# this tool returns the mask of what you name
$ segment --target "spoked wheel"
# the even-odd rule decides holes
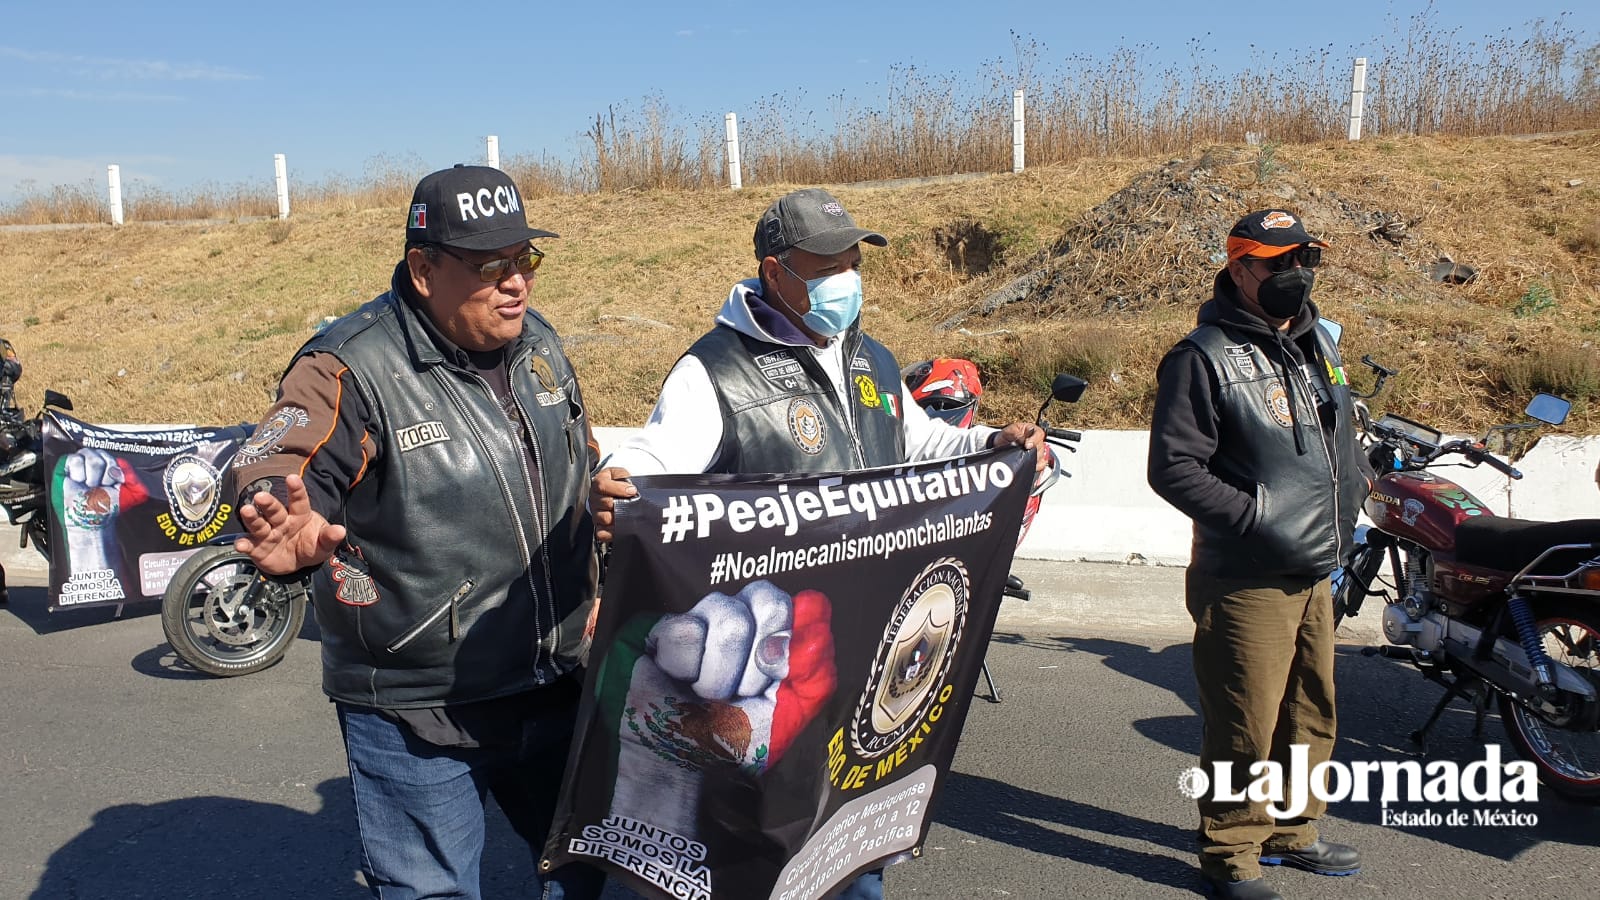
[[[306,593],[304,583],[283,584],[265,578],[247,556],[227,546],[206,547],[188,558],[169,584],[162,601],[162,624],[167,640],[180,658],[200,671],[219,677],[246,675],[266,668],[280,660],[302,627],[306,613]]]
[[[1548,706],[1536,703],[1537,709],[1530,709],[1504,695],[1500,699],[1500,711],[1507,733],[1519,754],[1536,764],[1541,781],[1559,793],[1589,803],[1600,803],[1600,699],[1584,699],[1563,693],[1561,698]],[[1536,606],[1536,623],[1545,651],[1555,663],[1569,666],[1593,685],[1600,697],[1600,614],[1585,606],[1561,603]]]

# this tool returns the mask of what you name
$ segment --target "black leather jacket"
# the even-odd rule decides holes
[[[898,392],[886,403],[876,385],[899,387],[899,369],[890,351],[860,331],[857,323],[843,337],[850,401],[842,406],[829,378],[809,353],[797,353],[785,345],[765,342],[722,324],[697,340],[686,353],[700,359],[716,392],[723,421],[723,439],[708,473],[818,472],[849,471],[904,463],[906,453],[901,411],[894,407]]]
[[[1354,436],[1353,403],[1335,344],[1317,323],[1317,309],[1309,303],[1284,335],[1241,308],[1226,273],[1219,275],[1213,299],[1201,308],[1198,326],[1163,358],[1151,436],[1148,478],[1153,490],[1195,521],[1191,569],[1219,576],[1325,576],[1349,558],[1354,526],[1371,480]]]
[[[313,578],[313,595],[322,638],[325,692],[338,701],[381,708],[406,708],[463,703],[510,695],[548,684],[577,666],[587,649],[586,621],[595,596],[593,525],[586,504],[592,460],[586,420],[575,375],[550,324],[530,308],[520,338],[505,350],[511,390],[531,435],[513,428],[487,383],[441,350],[417,311],[391,290],[335,323],[305,345],[295,359],[326,352],[342,361],[371,419],[366,423],[369,465],[345,495],[339,520],[348,527],[348,540]]]

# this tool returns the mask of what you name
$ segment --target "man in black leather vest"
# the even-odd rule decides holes
[[[885,236],[859,227],[831,193],[815,188],[792,192],[773,203],[757,222],[754,239],[758,276],[734,285],[711,330],[692,345],[667,376],[652,415],[640,434],[617,448],[595,479],[592,495],[599,537],[609,539],[615,501],[635,495],[629,474],[708,473],[753,474],[845,471],[960,455],[995,446],[1023,446],[1037,450],[1041,470],[1046,462],[1042,431],[1031,423],[961,429],[930,418],[913,400],[891,352],[861,331],[861,243],[886,246]],[[883,897],[882,870],[859,877],[837,896],[848,900]]]
[[[1199,326],[1171,350],[1161,362],[1147,465],[1151,488],[1195,521],[1192,556],[1187,575],[1187,606],[1196,623],[1193,652],[1203,723],[1201,766],[1212,786],[1199,797],[1199,865],[1210,889],[1224,898],[1279,898],[1261,877],[1261,864],[1291,866],[1326,875],[1353,875],[1361,865],[1355,848],[1320,840],[1314,823],[1326,806],[1313,795],[1303,814],[1276,819],[1262,802],[1216,800],[1215,763],[1231,762],[1236,791],[1248,785],[1250,764],[1271,759],[1288,775],[1293,745],[1306,745],[1308,769],[1329,759],[1335,738],[1334,653],[1330,574],[1349,558],[1357,513],[1371,483],[1370,470],[1355,441],[1352,400],[1336,348],[1308,297],[1325,244],[1310,237],[1296,217],[1283,209],[1246,214],[1228,234],[1226,267],[1216,275],[1213,298],[1199,310]]]
[[[268,574],[283,575],[316,567],[312,591],[321,633],[325,691],[335,703],[349,761],[367,884],[381,898],[478,897],[486,793],[492,795],[537,859],[544,846],[574,726],[596,587],[593,524],[585,504],[595,455],[575,375],[550,324],[529,306],[530,286],[543,255],[530,241],[555,234],[529,227],[515,183],[496,168],[456,166],[422,178],[410,206],[404,259],[394,268],[390,291],[327,327],[300,349],[281,382],[278,401],[233,462],[246,534],[235,543]],[[604,877],[589,866],[571,865],[536,879],[529,896],[598,898]]]

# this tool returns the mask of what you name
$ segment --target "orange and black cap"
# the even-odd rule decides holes
[[[1272,258],[1300,246],[1309,245],[1326,249],[1328,245],[1310,236],[1305,230],[1298,217],[1283,209],[1270,209],[1248,213],[1237,222],[1230,231],[1226,243],[1227,259],[1231,262],[1247,256],[1258,258]]]

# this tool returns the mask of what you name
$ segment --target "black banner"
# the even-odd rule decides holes
[[[247,431],[242,427],[169,430],[114,430],[92,425],[51,410],[44,419],[44,457],[50,477],[49,515],[51,539],[48,609],[76,608],[160,599],[173,574],[189,555],[226,529],[233,517],[232,498],[225,496],[224,479],[228,464]]]
[[[823,476],[665,476],[634,479],[640,497],[619,505],[615,538],[577,732],[543,867],[581,861],[602,866],[635,889],[653,897],[806,900],[828,896],[861,872],[919,853],[931,822],[928,811],[954,754],[1002,595],[1031,481],[1034,455],[1013,448],[932,464]]]

